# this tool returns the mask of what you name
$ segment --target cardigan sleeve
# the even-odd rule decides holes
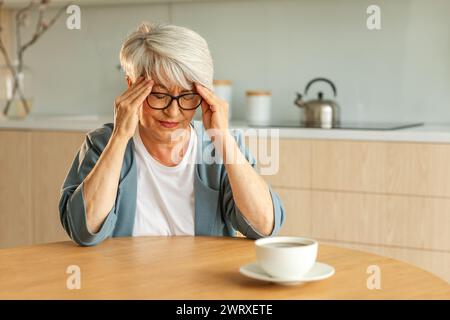
[[[257,239],[264,237],[245,217],[238,208],[234,200],[232,190],[226,170],[224,170],[224,176],[221,184],[222,204],[222,211],[225,221],[231,224],[232,227],[242,233],[246,238]],[[285,210],[281,200],[277,193],[269,186],[269,190],[272,200],[274,220],[274,228],[269,236],[275,236],[279,231],[285,220]],[[256,168],[257,161],[256,160],[248,149],[244,144],[242,134],[239,130],[233,134],[239,147],[247,160],[253,168]]]
[[[87,134],[85,139],[70,168],[61,188],[59,206],[60,220],[65,230],[72,240],[82,246],[92,246],[101,242],[112,235],[115,225],[117,217],[115,211],[115,204],[108,214],[100,229],[97,233],[92,233],[87,226],[85,203],[83,196],[84,180],[93,168],[98,160],[110,136],[109,133],[110,129],[107,125]]]

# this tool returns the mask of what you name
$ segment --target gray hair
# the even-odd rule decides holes
[[[142,23],[135,32],[131,33],[126,39],[123,44],[120,51],[120,61],[122,68],[129,77],[134,82],[139,76],[144,75],[151,78],[169,88],[175,85],[183,89],[192,89],[192,82],[197,82],[212,90],[213,76],[213,61],[206,41],[197,33],[187,28],[179,26],[159,23]]]

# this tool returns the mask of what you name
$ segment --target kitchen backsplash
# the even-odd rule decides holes
[[[201,34],[208,42],[214,59],[216,79],[229,79],[233,81],[233,119],[245,119],[245,90],[259,89],[272,91],[272,116],[275,121],[299,117],[299,110],[293,103],[297,91],[303,92],[305,84],[312,78],[319,76],[331,79],[336,83],[343,121],[415,121],[450,122],[450,18],[450,0],[399,0],[393,1],[337,0],[315,0],[229,1],[225,1],[117,6],[81,7],[81,30],[67,30],[64,17],[27,52],[26,62],[32,71],[35,101],[33,112],[39,114],[111,114],[114,98],[126,89],[124,75],[116,68],[122,39],[142,21],[168,22],[189,27]],[[381,7],[381,30],[368,30],[366,9],[371,3]],[[331,93],[328,88],[319,86],[326,96]]]

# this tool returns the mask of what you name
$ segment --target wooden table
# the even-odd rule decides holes
[[[450,299],[450,285],[432,274],[413,266],[388,258],[363,252],[325,245],[319,245],[318,261],[328,263],[336,268],[335,276],[322,281],[294,286],[284,286],[251,279],[239,274],[239,266],[255,261],[254,241],[242,238],[186,237],[136,237],[110,239],[95,247],[78,247],[72,241],[0,250],[0,299],[183,299],[396,299],[414,299],[425,298]],[[368,290],[366,282],[369,275],[367,269],[369,265],[378,265],[381,271],[381,289]],[[70,265],[80,266],[81,289],[67,289],[66,282],[71,275],[65,272]]]

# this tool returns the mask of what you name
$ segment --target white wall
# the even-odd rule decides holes
[[[293,119],[299,115],[298,109],[293,103],[296,90],[302,90],[309,79],[318,76],[328,77],[336,83],[343,120],[386,121],[415,121],[450,122],[450,0],[397,0],[393,1],[361,0],[313,0],[229,1],[225,1],[98,7],[82,7],[82,31],[73,31],[65,29],[65,17],[27,52],[27,64],[32,68],[36,102],[33,113],[53,114],[111,113],[113,98],[125,89],[122,75],[116,68],[121,41],[142,20],[167,22],[187,26],[198,32],[208,41],[215,63],[215,78],[234,80],[233,116],[239,120],[245,117],[245,89],[268,89],[273,91],[273,120]],[[366,27],[366,7],[371,4],[377,4],[381,6],[382,30],[370,32]],[[316,88],[330,92],[324,85]]]

